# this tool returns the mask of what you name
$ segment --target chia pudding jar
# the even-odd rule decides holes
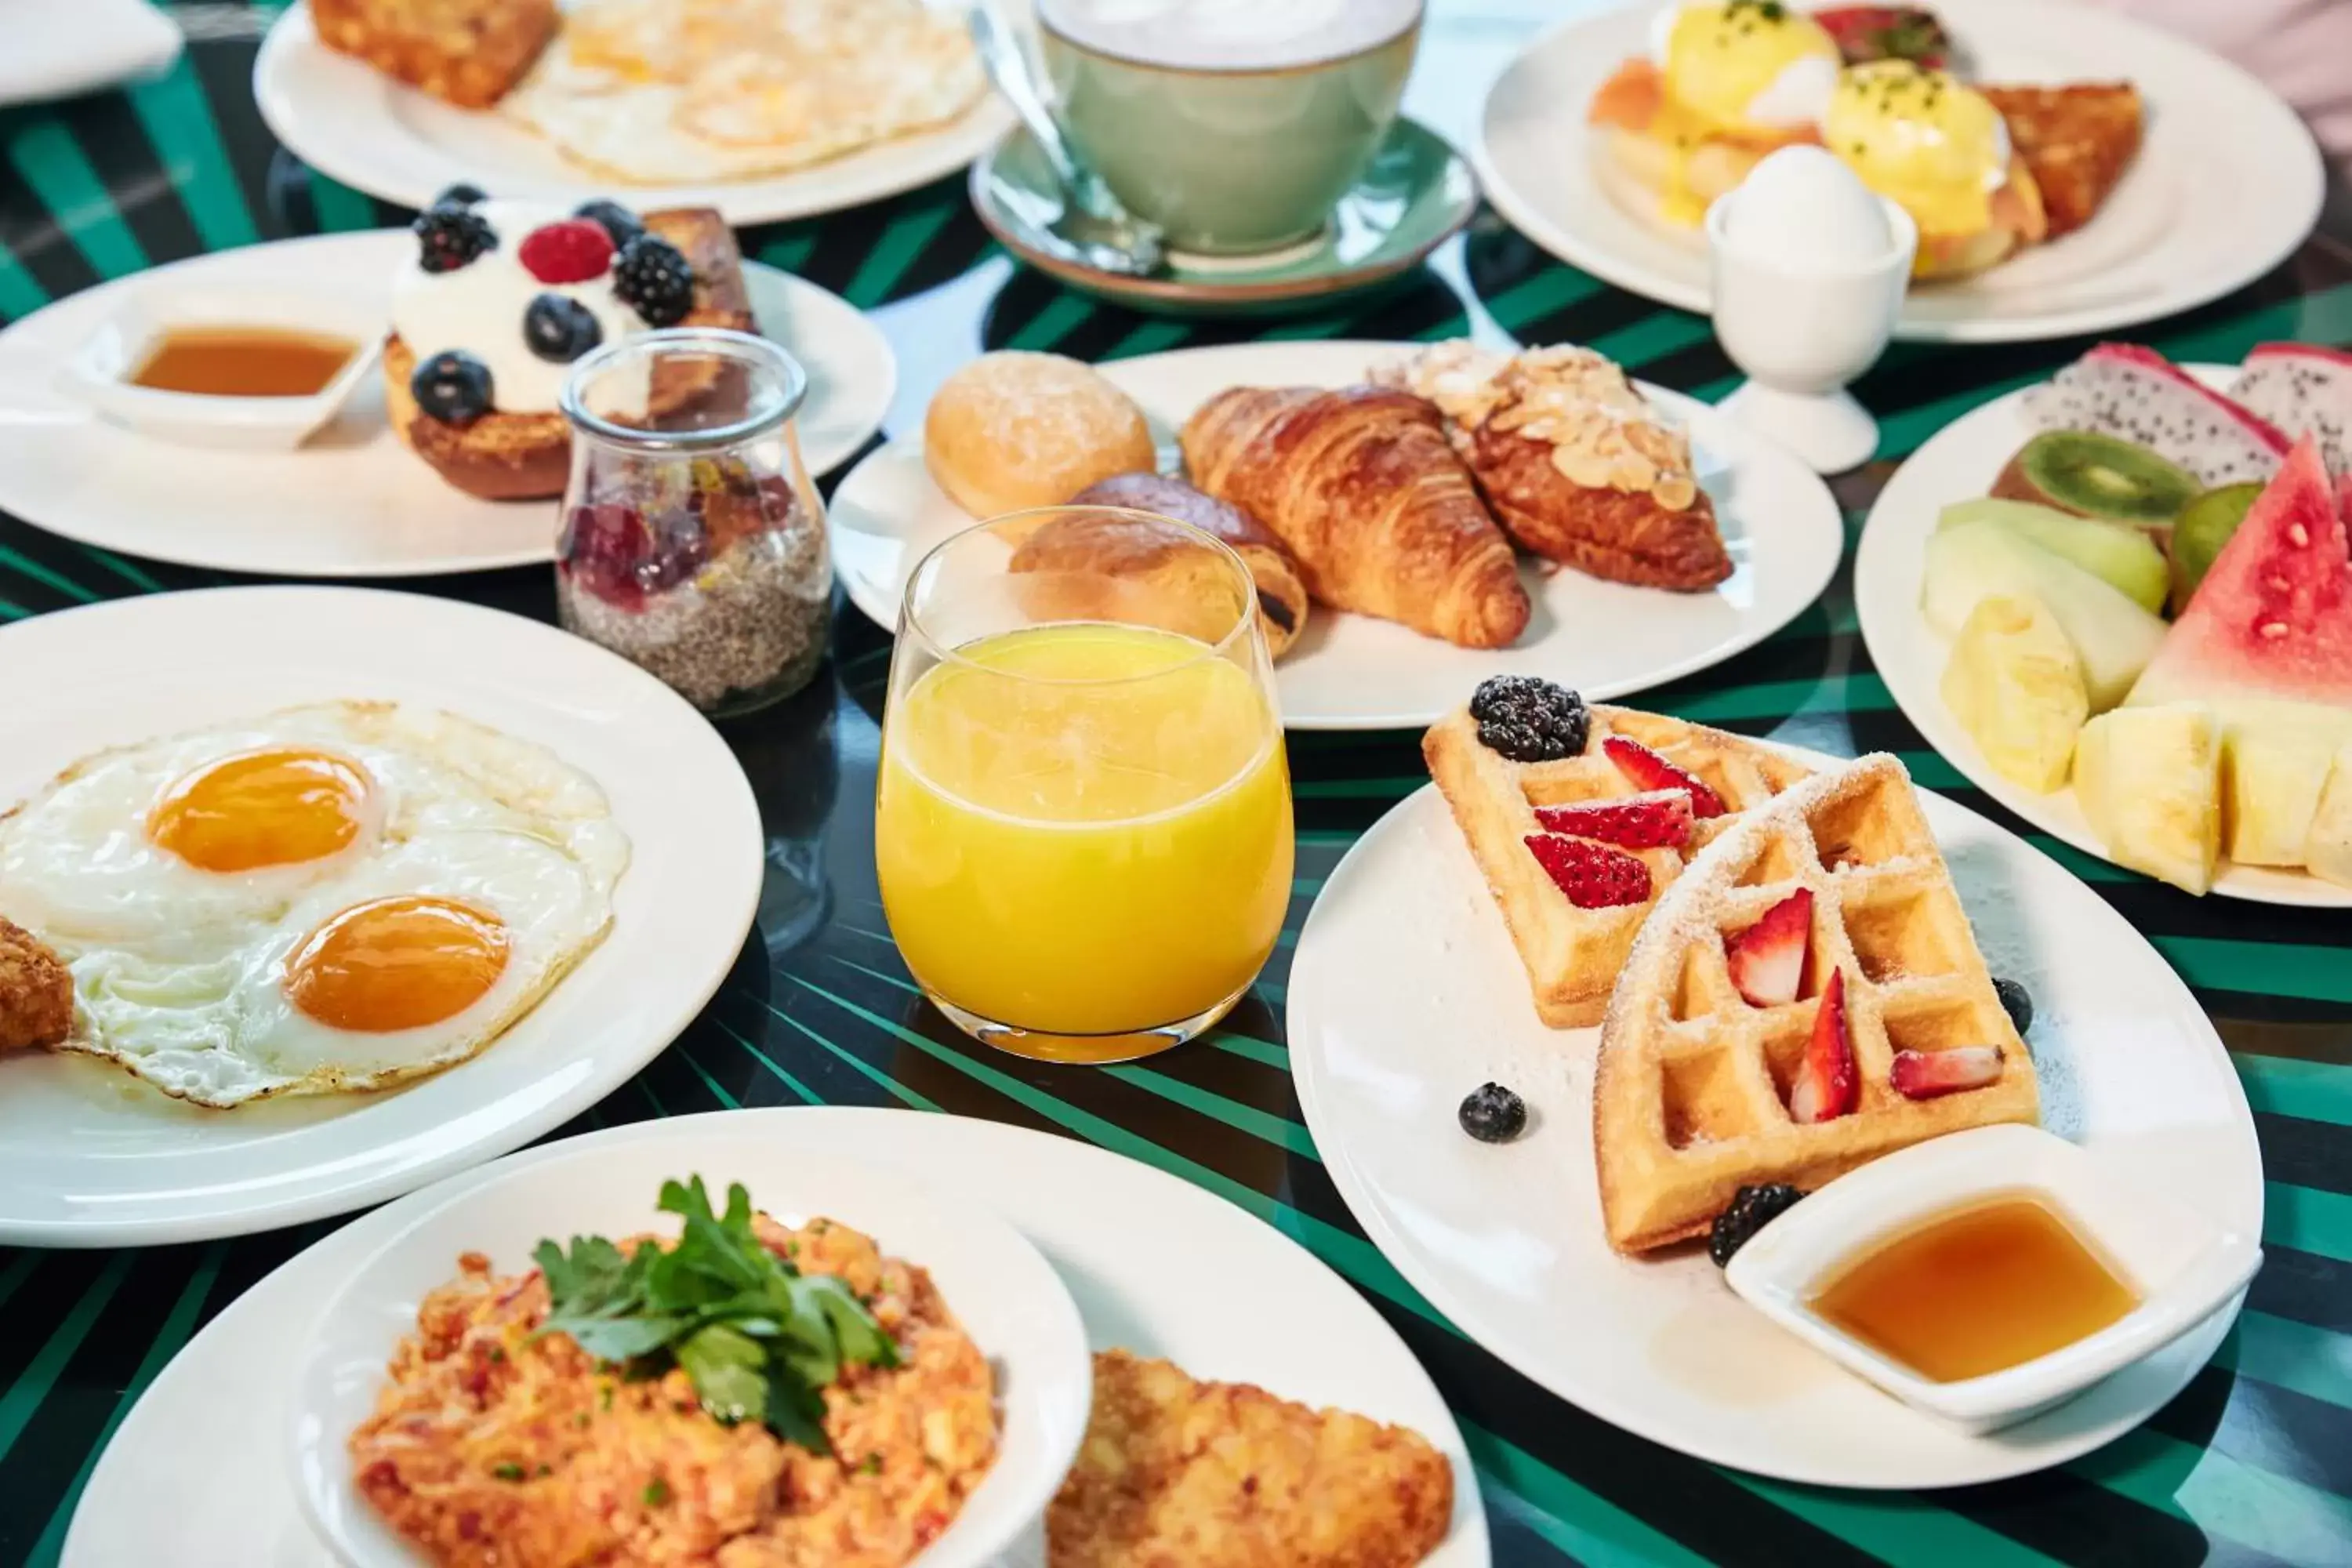
[[[775,702],[805,686],[822,660],[829,635],[832,578],[822,504],[802,460],[794,420],[808,385],[803,369],[776,343],[751,334],[716,329],[671,329],[636,335],[592,353],[575,364],[559,399],[573,436],[556,564],[559,611],[563,626],[640,665],[713,717],[741,713]]]

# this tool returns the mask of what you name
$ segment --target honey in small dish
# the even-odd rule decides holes
[[[1821,1319],[1933,1382],[1954,1382],[2007,1370],[2086,1338],[2121,1319],[2139,1304],[2138,1294],[2053,1209],[2030,1194],[1996,1194],[1936,1215],[1847,1263],[1812,1293],[1809,1305]]]
[[[304,397],[321,392],[350,362],[360,345],[347,338],[275,327],[225,325],[171,329],[163,335],[130,378],[131,384],[150,389],[221,396]]]

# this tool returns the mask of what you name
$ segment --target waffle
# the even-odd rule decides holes
[[[1563,1029],[1599,1023],[1621,967],[1656,896],[1678,876],[1687,859],[1746,812],[1807,775],[1810,770],[1759,742],[1665,717],[1595,704],[1583,754],[1553,762],[1517,763],[1483,745],[1466,707],[1436,724],[1424,737],[1423,753],[1501,909],[1528,973],[1538,1015],[1547,1025]],[[1612,733],[1638,741],[1714,788],[1732,815],[1698,820],[1685,848],[1628,849],[1650,868],[1653,899],[1613,908],[1582,909],[1570,902],[1533,858],[1525,840],[1546,831],[1535,818],[1534,807],[1630,796],[1642,791],[1605,753],[1602,742]]]
[[[1612,1247],[1633,1253],[1703,1234],[1743,1184],[1784,1183],[1810,1190],[1873,1158],[1937,1135],[1983,1124],[2039,1120],[2034,1065],[1996,994],[1946,868],[1901,763],[1881,753],[1801,782],[1720,833],[1661,899],[1626,964],[1602,1026],[1594,1094],[1596,1158],[1606,1230]],[[1770,1009],[1751,1006],[1732,984],[1724,944],[1801,886],[1813,893],[1813,930],[1796,1002]],[[1849,1114],[1808,1125],[1792,1121],[1787,1103],[1832,968],[1843,972],[1849,1030],[1860,1082],[1859,1104]],[[2000,1047],[2001,1075],[1990,1085],[1925,1100],[1905,1099],[1888,1082],[1894,1052],[1986,1045]]]

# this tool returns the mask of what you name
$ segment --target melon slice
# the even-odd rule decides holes
[[[2307,439],[2297,445],[2223,548],[2129,695],[2132,706],[2198,700],[2217,706],[2226,717],[2242,705],[2287,702],[2352,711],[2352,552],[2336,493],[2314,442]]]

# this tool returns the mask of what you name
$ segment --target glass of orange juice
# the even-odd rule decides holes
[[[1288,775],[1270,668],[1247,566],[1211,535],[1156,515],[1107,508],[1061,507],[1012,514],[963,531],[929,552],[909,577],[893,661],[877,792],[876,853],[883,903],[907,965],[932,1003],[975,1038],[1029,1058],[1074,1062],[1118,1062],[1171,1047],[1213,1025],[1246,991],[1276,942],[1291,885],[1294,843]]]

